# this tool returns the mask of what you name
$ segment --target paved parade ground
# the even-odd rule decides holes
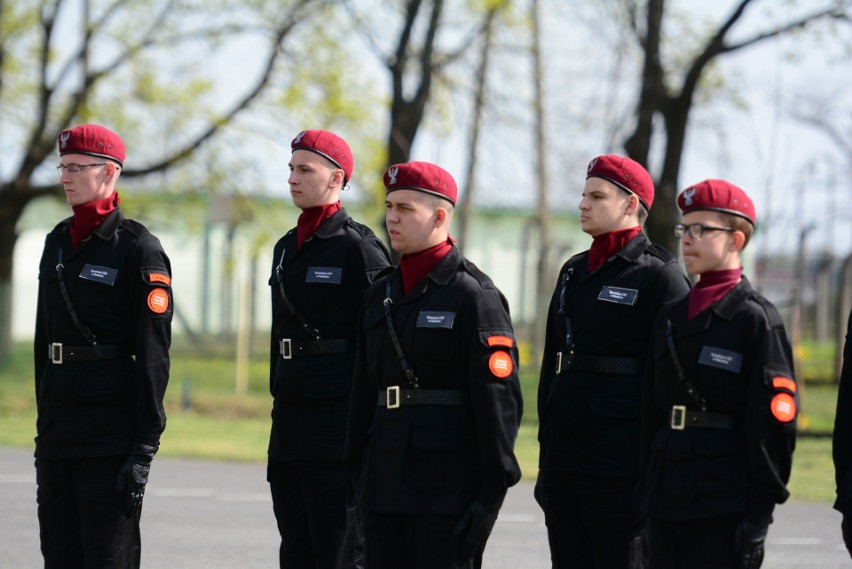
[[[151,569],[269,569],[277,566],[278,537],[263,465],[210,462],[157,457],[153,465],[142,517],[142,566]],[[843,547],[839,529],[840,516],[826,504],[791,502],[777,509],[768,539],[764,569],[836,569],[852,567],[852,562]],[[34,569],[41,567],[36,514],[34,472],[32,454],[29,450],[0,448],[0,569]],[[524,482],[511,489],[487,547],[484,566],[489,569],[546,569],[550,567],[543,517],[532,496],[532,484]]]

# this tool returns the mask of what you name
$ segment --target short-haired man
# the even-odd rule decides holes
[[[651,177],[639,163],[620,155],[603,155],[589,162],[580,208],[581,229],[593,238],[590,249],[569,259],[561,269],[548,313],[538,395],[540,466],[535,495],[544,512],[554,568],[615,569],[643,567],[642,517],[633,509],[632,497],[639,475],[640,396],[649,337],[654,320],[664,304],[689,292],[688,281],[671,253],[649,241],[641,228],[655,197]]]
[[[765,540],[775,504],[785,502],[795,440],[798,394],[793,372],[792,352],[782,320],[774,306],[751,287],[742,272],[741,254],[753,233],[756,218],[753,202],[743,190],[723,180],[708,180],[690,187],[677,197],[684,218],[674,231],[682,241],[682,251],[687,270],[700,278],[689,295],[663,308],[653,331],[649,365],[643,398],[643,464],[645,468],[642,506],[648,515],[651,567],[663,569],[706,569],[722,567],[757,569],[762,563]]]
[[[60,181],[74,216],[60,222],[46,238],[39,271],[38,304],[34,347],[36,396],[38,411],[36,446],[37,495],[41,545],[46,568],[89,567],[125,569],[139,567],[141,547],[139,521],[149,469],[166,422],[163,399],[169,377],[172,302],[170,263],[158,240],[144,226],[123,216],[115,189],[125,158],[125,145],[117,134],[101,126],[87,123],[59,133],[58,140]]]
[[[521,473],[512,451],[523,408],[517,373],[517,352],[507,302],[493,282],[458,251],[448,233],[458,189],[450,173],[435,165],[421,161],[395,165],[385,171],[386,221],[392,248],[402,255],[399,267],[373,284],[367,292],[362,308],[345,457],[355,473],[359,473],[361,506],[364,513],[366,565],[371,569],[463,568],[480,567],[484,547],[508,488],[518,481]]]
[[[354,566],[358,552],[353,534],[347,540],[347,475],[342,458],[354,358],[357,314],[364,292],[378,274],[389,266],[389,252],[369,228],[353,220],[340,203],[340,191],[350,181],[355,162],[348,144],[339,136],[326,130],[309,130],[299,133],[291,142],[289,187],[293,204],[302,210],[295,227],[285,234],[274,247],[270,280],[273,316],[270,357],[270,391],[274,398],[268,458],[268,476],[280,537],[280,567],[285,568],[346,569]]]

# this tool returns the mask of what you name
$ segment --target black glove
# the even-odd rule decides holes
[[[490,508],[482,504],[474,502],[465,512],[461,517],[453,530],[454,535],[461,535],[466,534],[462,544],[461,553],[461,559],[464,561],[469,560],[473,555],[477,548],[485,542],[490,534],[498,515],[498,511]]]
[[[735,535],[735,550],[739,552],[740,556],[739,569],[759,569],[762,563],[764,555],[764,544],[771,521],[771,516],[757,521],[743,519],[737,529]]]
[[[843,540],[847,550],[852,557],[852,517],[848,517],[844,514],[841,524],[841,528]]]
[[[157,449],[153,447],[144,445],[133,445],[130,453],[118,473],[115,488],[116,492],[125,494],[125,511],[129,514],[141,506],[148,478],[151,462]]]

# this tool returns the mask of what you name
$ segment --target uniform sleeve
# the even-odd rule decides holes
[[[366,355],[366,345],[363,325],[364,317],[364,306],[361,307],[357,325],[356,354],[353,375],[345,443],[344,448],[344,461],[351,471],[357,471],[360,467],[363,457],[363,453],[368,440],[376,405],[376,386],[370,384],[367,372]]]
[[[360,248],[363,265],[361,284],[362,288],[361,291],[362,295],[366,290],[385,270],[391,266],[389,252],[381,241],[375,235],[371,235],[365,238]]]
[[[640,470],[640,478],[644,476],[650,462],[651,448],[652,442],[661,429],[667,427],[667,412],[659,408],[655,401],[655,379],[662,370],[658,370],[656,366],[663,365],[674,371],[670,358],[665,359],[663,364],[659,354],[667,352],[661,347],[665,344],[666,324],[670,316],[669,308],[665,307],[658,316],[652,329],[642,387],[641,403]]]
[[[270,340],[269,363],[269,387],[270,393],[274,398],[275,394],[276,369],[278,358],[280,354],[277,329],[278,329],[278,311],[276,307],[278,306],[280,293],[278,287],[276,269],[281,254],[280,249],[281,245],[280,242],[274,247],[273,252],[269,283],[271,295],[270,299],[271,315]]]
[[[656,321],[657,316],[661,310],[663,306],[672,301],[677,300],[689,293],[691,287],[689,281],[682,268],[675,262],[665,264],[657,274],[653,284],[650,288],[651,298],[649,319],[651,324]]]
[[[45,244],[45,250],[42,255],[42,258],[39,264],[40,270],[38,277],[38,291],[36,311],[36,316],[33,351],[34,359],[35,387],[36,401],[38,401],[40,390],[40,384],[44,368],[47,364],[47,346],[48,340],[44,320],[43,307],[45,291],[45,285],[44,276],[40,273],[45,264],[44,256],[47,249],[47,238]]]
[[[798,390],[793,371],[792,351],[780,316],[772,309],[767,311],[767,318],[754,324],[755,341],[752,350],[754,363],[746,369],[748,385],[746,396],[746,432],[748,451],[750,484],[745,516],[755,520],[771,515],[776,503],[783,503],[789,495],[786,484],[790,476],[793,450],[795,446],[796,420],[798,405]]]
[[[514,452],[514,445],[522,416],[523,404],[518,375],[518,352],[506,301],[495,288],[486,288],[478,294],[470,294],[469,303],[473,310],[474,333],[468,336],[472,344],[467,352],[470,356],[468,364],[468,388],[479,451],[482,484],[474,501],[497,510],[502,505],[507,489],[517,483],[521,474]]]
[[[548,419],[546,412],[549,394],[555,377],[556,353],[558,352],[559,332],[557,327],[558,311],[559,278],[555,288],[548,308],[545,332],[545,339],[541,365],[537,397],[537,408],[539,421],[538,438],[541,448],[541,453],[545,452],[544,440],[546,423]],[[543,465],[543,457],[539,456],[539,462]]]
[[[849,338],[852,334],[852,311],[849,318],[843,353],[843,362],[841,374],[839,381],[832,449],[837,489],[837,498],[833,507],[845,515],[852,515],[852,460],[852,343]]]
[[[171,324],[174,308],[171,280],[170,261],[156,238],[149,235],[140,245],[137,272],[132,281],[131,290],[131,301],[137,305],[134,313],[137,392],[137,430],[133,443],[157,448],[166,422],[163,400],[169,379],[170,360]]]

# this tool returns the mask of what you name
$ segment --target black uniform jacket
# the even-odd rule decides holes
[[[643,232],[627,243],[620,251],[590,274],[588,267],[588,252],[581,253],[568,260],[562,268],[549,308],[538,395],[540,458],[540,470],[592,477],[636,477],[638,473],[641,386],[652,325],[665,302],[684,296],[689,291],[689,284],[682,270],[668,251],[651,243]],[[624,358],[635,361],[631,373],[612,373],[590,369],[588,359]],[[578,366],[556,373],[557,354],[562,351],[563,363],[568,357],[566,315],[570,321]]]
[[[367,511],[459,515],[474,501],[495,509],[500,507],[507,489],[520,479],[520,470],[512,450],[522,414],[522,398],[517,375],[517,352],[507,302],[491,280],[454,248],[435,266],[431,273],[403,297],[400,270],[378,280],[368,291],[363,304],[345,457],[354,471],[360,470],[363,485],[362,505]],[[392,279],[392,319],[402,349],[423,390],[460,390],[464,398],[464,405],[403,405],[393,410],[376,404],[390,386],[409,387],[388,332],[383,305],[388,279]],[[495,362],[504,362],[499,369],[493,367]]]
[[[38,409],[36,457],[48,459],[77,458],[123,455],[133,443],[157,447],[166,422],[163,400],[169,377],[169,352],[173,308],[170,263],[158,240],[143,225],[125,218],[117,207],[74,252],[70,236],[70,218],[61,222],[47,235],[39,270],[39,289],[34,347],[36,396]],[[67,361],[51,364],[48,343],[61,343],[66,347],[86,347],[91,345],[74,324],[60,290],[57,271],[58,264],[63,265],[64,283],[80,321],[92,331],[99,346],[119,346],[125,354],[121,357],[89,361]]]
[[[297,251],[297,237],[295,228],[284,235],[275,246],[270,280],[273,316],[270,357],[270,392],[274,398],[271,435],[268,453],[269,460],[341,460],[354,361],[357,316],[364,292],[381,271],[389,267],[389,255],[386,248],[368,227],[354,221],[342,208],[323,222],[313,235]],[[299,355],[297,348],[292,359],[283,359],[280,350],[280,340],[287,339],[299,342],[314,340],[286,307],[280,293],[276,271],[280,262],[283,268],[283,284],[287,297],[309,325],[317,330],[322,340],[345,340],[349,347],[342,352]]]
[[[833,438],[833,456],[837,489],[837,498],[833,507],[845,515],[852,515],[852,342],[850,338],[852,334],[852,313],[850,313],[843,353],[843,362],[839,386]]]
[[[644,397],[643,462],[647,464],[645,487],[645,508],[652,517],[672,521],[709,518],[739,512],[754,520],[771,515],[774,505],[786,500],[796,428],[795,414],[798,402],[791,348],[780,317],[773,305],[752,289],[746,278],[718,302],[692,319],[687,321],[688,298],[666,307],[655,327]],[[699,406],[688,393],[684,382],[678,380],[666,337],[666,324],[672,323],[672,341],[686,378],[706,402],[706,411],[730,417],[734,428],[711,428],[687,427],[681,430],[672,429],[672,406],[679,405],[698,411]]]

